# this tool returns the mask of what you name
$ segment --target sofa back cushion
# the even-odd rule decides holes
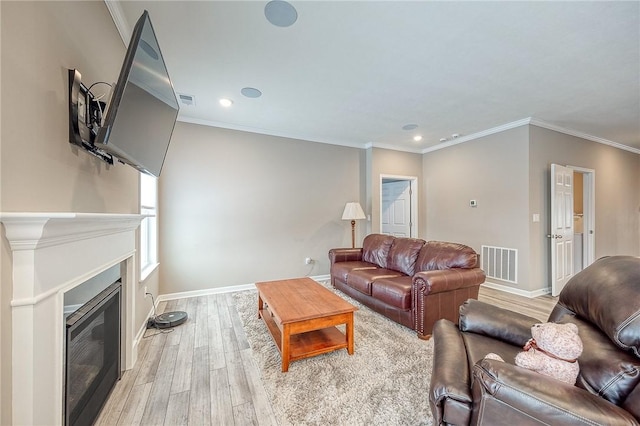
[[[465,245],[456,243],[436,241],[430,241],[425,244],[421,250],[417,260],[415,270],[416,272],[432,270],[439,270],[457,268],[463,268],[467,269],[476,267],[478,262],[477,253],[471,248]]]
[[[375,264],[383,268],[387,268],[387,262],[390,249],[395,237],[389,235],[377,234],[371,234],[366,236],[363,242],[363,248],[362,259],[363,261]]]
[[[413,276],[418,255],[425,243],[425,241],[421,239],[405,238],[395,238],[389,252],[387,268],[401,272],[406,275]]]
[[[566,285],[561,292],[558,303],[579,317],[593,324],[601,330],[614,344],[623,349],[632,351],[636,357],[640,357],[640,258],[629,256],[612,256],[600,259],[574,276]]]

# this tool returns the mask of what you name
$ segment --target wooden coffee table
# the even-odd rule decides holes
[[[255,283],[258,290],[258,315],[263,319],[281,354],[282,360],[282,372],[287,372],[291,361],[302,359],[344,348],[352,355],[354,351],[354,330],[353,313],[358,309],[310,278],[297,278],[277,281]],[[346,324],[346,333],[342,333],[335,325]]]

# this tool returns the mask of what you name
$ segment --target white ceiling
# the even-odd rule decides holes
[[[132,28],[144,9],[148,10],[176,92],[196,96],[196,106],[181,107],[179,120],[320,142],[362,147],[372,146],[424,153],[455,133],[469,139],[479,132],[528,119],[566,130],[640,153],[640,2],[495,2],[291,1],[298,13],[297,23],[287,28],[272,26],[264,16],[265,1],[198,2],[148,1],[107,2],[126,44]],[[262,91],[262,97],[253,100],[240,94],[242,87],[254,87]],[[232,108],[224,109],[217,101],[224,97],[234,100]],[[418,124],[416,131],[401,130],[405,124]],[[415,133],[424,136],[421,142],[412,141]]]

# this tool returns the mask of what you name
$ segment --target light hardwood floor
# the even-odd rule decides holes
[[[169,333],[160,333],[156,330],[147,330],[146,336],[139,345],[138,360],[134,368],[125,372],[115,388],[98,418],[96,425],[278,425],[263,386],[231,294],[222,294],[160,302],[157,313],[179,310],[188,312],[189,320]],[[522,313],[545,321],[557,300],[549,295],[531,299],[481,287],[479,300]]]

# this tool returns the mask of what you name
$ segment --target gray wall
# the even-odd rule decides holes
[[[530,214],[541,213],[541,222],[531,227],[531,250],[532,280],[543,286],[549,286],[549,267],[550,247],[546,235],[550,229],[549,214],[544,214],[550,210],[550,163],[581,167],[595,170],[595,260],[603,256],[621,254],[639,256],[640,252],[640,155],[601,144],[535,126],[530,126]]]
[[[423,155],[423,168],[426,196],[426,239],[455,241],[468,244],[478,251],[483,244],[519,249],[518,285],[492,280],[500,284],[533,293],[549,287],[549,241],[545,235],[549,232],[550,186],[550,164],[555,163],[586,168],[595,170],[596,194],[596,224],[595,257],[619,254],[640,256],[640,155],[535,126],[524,126]],[[469,207],[469,199],[478,200],[478,208]],[[532,214],[540,214],[540,223],[532,222]]]
[[[370,178],[371,197],[366,212],[371,214],[371,222],[369,225],[372,233],[380,233],[381,197],[381,175],[392,175],[416,177],[418,181],[418,213],[423,212],[425,203],[424,192],[422,185],[423,175],[422,158],[422,154],[403,152],[377,148],[372,148]],[[425,234],[425,225],[419,217],[418,219],[418,238]]]
[[[361,172],[365,159],[364,150],[182,123],[177,123],[160,182],[160,234],[161,290],[163,294],[253,283],[259,281],[329,273],[327,252],[330,248],[351,245],[350,223],[340,219],[346,202],[359,201],[363,185]],[[304,265],[305,256],[317,260],[313,265]],[[359,228],[359,242],[365,233]]]
[[[116,81],[125,52],[124,46],[104,2],[4,2],[0,3],[1,82],[0,181],[1,210],[7,212],[77,212],[138,213],[138,173],[128,166],[118,165],[109,167],[92,156],[71,146],[68,141],[68,107],[67,68],[79,68],[85,84],[101,80]],[[0,297],[0,424],[11,424],[11,320],[10,303],[12,295],[11,252],[6,238],[2,238],[0,253],[2,263]],[[137,292],[136,312],[148,312],[148,302]]]
[[[426,239],[459,242],[470,246],[480,253],[482,244],[518,249],[518,285],[512,286],[524,291],[529,291],[537,287],[529,278],[529,240],[528,219],[529,205],[528,142],[529,136],[527,127],[523,126],[425,154],[423,158],[424,190],[426,194]],[[478,207],[470,207],[468,202],[473,199],[477,200]]]

